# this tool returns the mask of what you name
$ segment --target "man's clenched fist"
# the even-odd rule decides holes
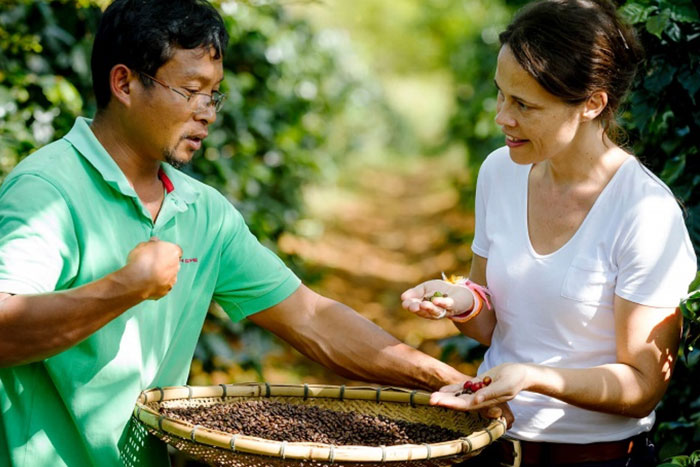
[[[182,255],[182,249],[177,245],[169,242],[161,241],[156,237],[152,237],[149,241],[140,243],[128,254],[127,264],[122,270],[133,285],[141,290],[144,299],[158,299],[166,295],[175,285]]]

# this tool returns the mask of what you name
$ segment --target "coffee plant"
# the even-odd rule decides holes
[[[355,59],[346,39],[333,31],[314,32],[306,21],[292,18],[278,3],[260,2],[220,1],[213,1],[223,16],[231,39],[224,59],[225,77],[221,89],[229,95],[200,152],[186,171],[221,191],[241,211],[253,233],[269,248],[276,250],[276,240],[283,231],[293,231],[296,220],[302,215],[302,186],[333,175],[337,158],[361,147],[368,129],[379,133],[388,120],[380,89],[367,75],[359,74],[350,64]],[[69,132],[77,115],[93,116],[96,108],[91,85],[90,60],[91,43],[102,10],[110,0],[0,0],[0,182],[24,156]],[[193,369],[208,372],[228,368],[250,369],[261,379],[262,358],[276,346],[269,334],[247,322],[233,323],[213,306],[195,355]],[[310,275],[294,257],[283,258],[305,279]],[[233,340],[241,350],[230,351]]]

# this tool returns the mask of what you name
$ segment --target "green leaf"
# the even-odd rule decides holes
[[[660,39],[662,38],[662,33],[666,28],[670,20],[671,14],[669,10],[664,10],[659,14],[651,17],[647,19],[646,24],[646,28],[648,32],[656,36]]]
[[[686,165],[686,160],[685,155],[681,155],[666,161],[664,168],[660,175],[660,177],[667,185],[671,185],[682,175]]]
[[[618,11],[622,18],[630,24],[635,24],[645,22],[653,12],[657,10],[657,6],[646,6],[633,2],[629,2],[621,7]]]
[[[674,21],[688,23],[700,21],[697,8],[693,4],[691,0],[675,0],[671,1],[667,0],[662,0],[659,5],[660,8],[670,12],[670,18]]]
[[[665,62],[658,65],[657,67],[652,69],[645,79],[644,84],[645,89],[655,94],[659,94],[663,90],[671,83],[676,72],[676,68]]]
[[[669,38],[674,42],[681,42],[682,38],[683,38],[681,28],[677,23],[673,22],[669,22],[667,26],[664,31]]]
[[[61,76],[45,76],[40,79],[41,88],[45,96],[51,104],[57,107],[64,106],[68,108],[70,112],[78,116],[83,106],[83,101],[78,91],[73,84]]]
[[[699,89],[700,91],[700,79],[698,75],[700,69],[693,72],[687,64],[684,64],[680,69],[677,76],[677,79],[679,82],[688,93],[694,105],[695,103],[695,96]]]

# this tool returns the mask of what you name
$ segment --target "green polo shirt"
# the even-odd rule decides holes
[[[0,189],[0,292],[30,294],[70,289],[98,279],[124,266],[129,252],[138,244],[154,236],[179,245],[184,253],[176,285],[169,294],[157,301],[147,300],[133,307],[76,346],[41,362],[0,369],[0,465],[40,466],[141,465],[167,464],[166,447],[129,421],[138,394],[145,388],[185,384],[197,340],[212,297],[235,321],[281,302],[299,287],[300,281],[272,252],[262,246],[249,231],[240,214],[220,193],[163,163],[161,177],[167,193],[155,224],[119,168],[92,133],[89,120],[79,118],[67,136],[31,154],[14,169]]]

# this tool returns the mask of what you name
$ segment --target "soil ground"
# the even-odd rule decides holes
[[[459,171],[464,171],[461,158],[416,158],[405,164],[361,165],[352,170],[352,177],[345,175],[336,187],[317,188],[310,191],[307,197],[309,216],[323,226],[322,232],[310,236],[284,235],[278,244],[283,252],[300,256],[308,267],[321,272],[321,279],[310,286],[318,292],[348,305],[401,340],[435,357],[441,354],[441,340],[459,333],[449,320],[427,320],[417,317],[401,308],[399,296],[404,290],[425,280],[439,278],[441,273],[467,274],[471,257],[469,246],[473,230],[473,213],[462,206],[453,180]],[[283,344],[284,351],[270,356],[264,365],[265,380],[275,382],[314,382],[332,384],[352,383],[311,362]],[[453,358],[447,362],[468,374],[475,374],[475,365]]]

